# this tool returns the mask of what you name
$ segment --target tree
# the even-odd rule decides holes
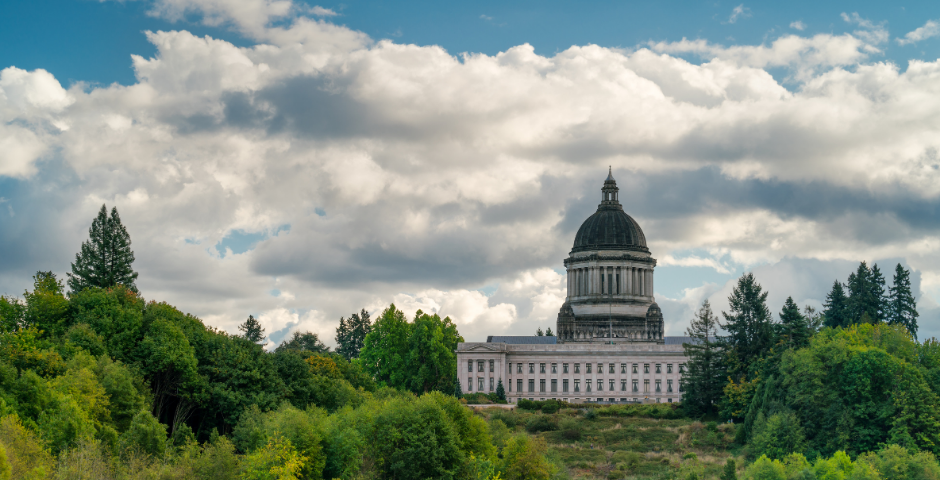
[[[459,399],[463,396],[461,384],[460,379],[459,377],[455,377],[454,382],[454,396]]]
[[[353,313],[348,320],[341,317],[340,324],[336,330],[337,352],[348,359],[357,358],[361,350],[366,336],[371,330],[372,325],[370,319],[369,313],[363,308],[359,314]]]
[[[248,319],[237,328],[244,334],[242,336],[249,341],[257,344],[263,341],[265,329],[261,326],[260,322],[253,317],[253,315],[249,315]]]
[[[64,295],[64,287],[53,272],[38,271],[34,277],[34,292],[23,292],[26,302],[25,321],[26,325],[34,326],[53,336],[59,336],[66,330],[68,318],[69,302]]]
[[[440,391],[448,391],[457,370],[456,352],[458,343],[464,341],[457,332],[456,327],[448,316],[442,319],[437,314],[429,315],[418,309],[411,330],[411,334],[409,339],[406,368],[409,376],[408,387],[413,393],[425,393],[433,390]]]
[[[555,336],[550,327],[546,329],[545,336],[550,336],[548,337]]]
[[[736,462],[732,459],[728,459],[723,469],[723,471],[720,477],[720,480],[737,480],[736,469]]]
[[[531,437],[521,434],[511,438],[503,450],[503,466],[502,470],[505,475],[506,480],[548,480],[554,472],[553,466],[544,459],[544,453],[547,449],[544,439],[540,437]]]
[[[793,300],[792,297],[788,297],[780,314],[779,336],[781,342],[785,344],[787,348],[796,349],[802,348],[808,345],[810,337],[812,333],[807,323],[807,319],[801,314],[799,308]]]
[[[722,312],[725,319],[724,328],[729,334],[721,339],[729,361],[729,370],[740,378],[747,374],[750,367],[767,353],[773,344],[772,318],[766,303],[768,292],[764,292],[752,273],[747,273],[740,278],[728,300],[731,312]]]
[[[329,352],[330,348],[320,341],[317,333],[307,332],[302,332],[295,331],[290,339],[282,342],[275,351],[292,350],[304,352],[322,353]]]
[[[366,337],[360,354],[360,358],[366,371],[378,382],[383,382],[387,385],[396,388],[406,388],[408,373],[405,367],[408,354],[408,342],[411,335],[411,325],[407,321],[403,312],[399,310],[392,304],[382,312],[373,325],[372,330]]]
[[[848,295],[846,306],[848,324],[859,323],[878,323],[884,319],[885,306],[884,287],[884,278],[876,264],[870,269],[863,260],[855,271],[849,276],[847,285],[848,289]],[[863,322],[862,318],[866,313],[870,322]]]
[[[495,392],[498,399],[498,400],[502,401],[506,401],[506,394],[501,378],[499,378],[497,383],[496,392]],[[459,384],[459,378],[457,383]]]
[[[871,271],[871,282],[869,287],[871,291],[869,295],[875,305],[874,311],[877,315],[873,317],[876,322],[882,322],[886,320],[887,304],[887,299],[885,287],[885,278],[881,272],[877,264],[873,264]]]
[[[135,282],[139,274],[130,267],[135,259],[131,246],[131,239],[126,229],[122,224],[116,207],[112,208],[109,218],[106,207],[102,205],[98,215],[89,229],[89,240],[83,243],[74,263],[70,264],[72,271],[68,275],[68,285],[72,292],[78,292],[90,287],[109,288],[120,284],[137,293]]]
[[[539,326],[536,333],[536,336],[544,336],[544,334],[541,328]]]
[[[692,337],[692,341],[682,344],[689,362],[686,367],[686,371],[681,377],[683,397],[683,408],[692,415],[713,412],[716,404],[721,397],[724,381],[720,345],[716,343],[719,324],[718,319],[713,312],[709,303],[706,299],[699,310],[691,321],[690,325],[686,332],[688,336]]]
[[[896,267],[892,286],[889,290],[889,294],[886,318],[887,323],[891,324],[902,325],[908,329],[912,336],[916,339],[918,330],[917,319],[919,315],[916,308],[916,301],[911,291],[910,272],[902,267],[900,263]]]
[[[832,328],[848,326],[850,323],[848,317],[848,302],[843,285],[840,281],[836,280],[833,284],[832,290],[827,295],[823,313],[824,319],[824,326]]]

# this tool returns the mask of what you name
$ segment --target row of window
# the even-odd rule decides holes
[[[539,392],[546,392],[546,386],[550,385],[550,392],[558,392],[558,379],[551,379],[548,384],[546,379],[539,379]],[[477,377],[477,391],[484,391],[486,378]],[[569,380],[564,378],[561,382],[561,392],[569,393]],[[573,379],[573,392],[581,392],[581,379]],[[594,384],[591,380],[584,380],[585,392],[591,392]],[[673,380],[669,378],[666,382],[666,393],[673,393]],[[596,383],[596,392],[604,391],[604,380],[598,379]],[[523,391],[523,379],[516,379],[516,393]],[[528,392],[535,392],[535,379],[528,379]],[[650,393],[650,380],[643,380],[643,393]],[[662,393],[662,380],[655,380],[655,393]],[[640,393],[638,380],[632,380],[632,392]],[[610,379],[608,383],[608,391],[615,391],[616,380]],[[627,391],[628,384],[627,380],[620,380],[620,391]],[[495,381],[493,377],[489,377],[489,391],[495,391]],[[473,391],[474,386],[473,377],[468,377],[468,391]],[[509,391],[513,392],[513,383],[509,381]],[[680,383],[679,389],[681,393],[682,388]]]
[[[486,364],[484,360],[476,360],[477,372],[484,372]],[[616,363],[607,363],[607,372],[611,374],[615,373]],[[558,363],[551,363],[550,367],[552,375],[558,373]],[[581,363],[574,363],[573,366],[575,375],[581,373]],[[620,363],[620,373],[627,374],[628,363]],[[593,363],[585,363],[585,373],[589,374],[592,373]],[[631,372],[635,374],[639,373],[639,364],[633,363],[631,366]],[[524,363],[516,363],[516,373],[523,373]],[[539,363],[539,373],[545,374],[547,363]],[[646,362],[643,366],[643,373],[650,374],[650,364]],[[528,373],[535,373],[535,363],[528,363]],[[569,363],[562,363],[562,373],[569,373]],[[597,363],[597,373],[604,373],[604,363]],[[666,364],[666,374],[673,374],[673,364]],[[662,374],[662,364],[657,363],[655,366],[655,373]],[[468,372],[473,372],[474,360],[468,360]],[[489,372],[494,372],[495,366],[494,360],[489,360]],[[678,368],[679,374],[684,373],[685,365],[679,363]],[[512,373],[513,363],[507,363],[508,373]]]

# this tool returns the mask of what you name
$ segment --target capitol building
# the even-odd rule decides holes
[[[501,379],[509,401],[515,403],[522,398],[537,400],[557,399],[574,403],[587,402],[677,402],[681,400],[679,381],[687,360],[682,345],[688,337],[665,337],[663,315],[653,296],[655,260],[648,249],[645,236],[638,223],[625,212],[618,198],[618,187],[610,172],[601,189],[601,201],[596,212],[585,220],[577,232],[572,249],[564,262],[567,272],[567,296],[557,316],[556,336],[489,336],[486,342],[460,342],[457,351],[458,375],[465,393],[493,392]]]

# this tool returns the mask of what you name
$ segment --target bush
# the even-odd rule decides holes
[[[598,413],[596,409],[590,408],[585,410],[584,415],[585,419],[590,420],[594,420],[598,417]]]
[[[529,399],[520,399],[517,405],[518,408],[526,410],[530,410],[535,411],[541,409],[541,402],[528,400]]]
[[[560,402],[552,400],[549,400],[544,402],[541,408],[542,413],[547,414],[552,414],[557,413],[561,406]]]
[[[526,423],[526,430],[533,433],[548,431],[553,431],[558,429],[558,425],[552,417],[541,414],[532,416]]]
[[[503,422],[508,428],[513,428],[519,423],[517,414],[511,410],[499,408],[500,409],[491,409],[496,411],[492,412],[489,417],[491,421],[498,420]]]
[[[583,429],[579,421],[573,418],[566,418],[560,422],[559,427],[563,438],[570,440],[581,440]]]

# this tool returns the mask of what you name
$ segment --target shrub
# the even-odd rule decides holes
[[[518,423],[518,415],[511,410],[499,408],[500,409],[492,409],[497,411],[491,412],[489,417],[491,421],[498,420],[503,422],[506,426],[510,428],[514,428]]]
[[[549,400],[543,403],[541,407],[542,413],[549,414],[553,414],[559,411],[561,405],[559,401]]]
[[[530,410],[535,411],[541,409],[541,402],[533,401],[526,399],[520,399],[517,404],[518,408],[526,410]]]
[[[579,421],[573,418],[566,418],[560,422],[559,427],[563,438],[570,440],[581,440],[583,429]]]
[[[596,409],[590,408],[585,410],[584,415],[585,419],[590,420],[594,420],[598,417],[598,413]]]
[[[545,415],[533,415],[526,423],[526,430],[533,433],[547,431],[553,431],[558,429],[558,426],[552,417]]]
[[[737,480],[736,468],[737,468],[735,460],[731,459],[728,459],[724,467],[721,475],[719,480]]]
[[[766,456],[762,456],[746,469],[744,478],[747,480],[786,480],[785,468],[782,463],[777,460],[770,459]]]
[[[716,422],[712,421],[713,422],[708,422],[706,425],[706,429],[711,432],[717,432],[718,430],[718,425]]]
[[[683,457],[683,459],[688,460],[697,460],[697,455],[693,452],[688,452],[690,453],[686,453]]]

